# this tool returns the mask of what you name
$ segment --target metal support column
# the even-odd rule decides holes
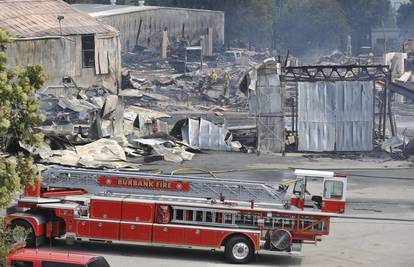
[[[296,103],[294,97],[291,98],[292,104],[291,102],[292,106],[292,115],[291,113],[292,118],[291,119],[292,127],[291,130],[292,128],[292,133],[294,136],[295,130],[295,116],[296,118],[295,111],[295,107]]]
[[[383,95],[383,115],[382,113],[383,119],[382,137],[383,140],[385,140],[386,127],[386,123],[387,117],[386,119],[387,113],[387,107],[388,89],[387,91],[389,80],[388,82],[388,77],[385,81],[385,83]]]
[[[381,137],[382,133],[382,122],[383,106],[383,101],[382,99],[378,99],[379,106],[379,110],[378,115],[379,113],[378,121],[379,119],[378,126],[378,133]]]
[[[395,123],[393,119],[391,105],[391,99],[393,94],[391,93],[389,93],[388,96],[388,104],[387,106],[388,110],[388,114],[390,123],[390,127],[391,131],[393,137],[396,136],[396,127]]]

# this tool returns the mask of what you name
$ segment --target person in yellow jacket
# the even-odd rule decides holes
[[[213,70],[210,75],[210,81],[214,83],[217,81],[218,75],[216,71],[214,70]]]

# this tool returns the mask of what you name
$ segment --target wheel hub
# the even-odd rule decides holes
[[[249,253],[249,248],[246,243],[241,242],[234,244],[232,251],[234,256],[237,260],[241,260],[247,257]]]

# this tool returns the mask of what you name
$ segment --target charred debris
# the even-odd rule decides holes
[[[161,55],[142,48],[136,51],[123,54],[124,67],[122,73],[122,83],[116,94],[102,86],[80,87],[69,77],[64,77],[62,90],[45,89],[38,97],[41,104],[41,112],[48,118],[38,129],[46,136],[43,145],[37,148],[25,146],[11,142],[10,151],[22,150],[34,156],[38,163],[97,168],[131,168],[138,169],[141,164],[161,160],[177,163],[190,160],[198,153],[218,151],[253,153],[266,152],[291,152],[298,151],[297,141],[300,127],[294,117],[298,115],[296,99],[298,83],[279,80],[273,83],[272,80],[280,70],[280,58],[266,58],[268,52],[259,52],[237,49],[216,53],[210,57],[201,57],[196,45],[191,47],[192,57],[188,56],[187,51],[181,42],[169,50],[167,59],[162,59]],[[358,154],[371,153],[375,151],[387,151],[396,159],[407,158],[412,152],[412,144],[408,138],[402,139],[400,135],[391,135],[387,128],[388,139],[381,138],[380,133],[375,132],[374,148]],[[339,53],[320,58],[320,64],[348,64],[353,60]],[[261,107],[268,97],[281,105],[274,110],[268,107]],[[265,77],[267,83],[278,85],[281,89],[273,95],[268,84],[264,85],[259,81]],[[291,56],[287,64],[295,65],[297,60]],[[330,155],[331,151],[315,151],[325,153],[319,156]],[[273,111],[272,122],[266,119]],[[275,137],[272,142],[268,141],[268,135]],[[268,90],[265,96],[260,90]]]
[[[192,159],[194,155],[208,150],[254,152],[256,148],[256,127],[254,118],[248,113],[248,98],[238,90],[238,80],[245,71],[252,67],[263,54],[250,52],[250,55],[240,50],[229,51],[201,60],[199,56],[182,55],[183,48],[178,45],[170,50],[168,59],[163,60],[159,54],[142,49],[135,52],[128,52],[123,55],[124,68],[122,72],[122,83],[116,94],[102,86],[81,87],[76,84],[71,77],[64,77],[62,88],[46,88],[38,97],[41,104],[40,112],[48,118],[38,129],[45,137],[42,146],[34,148],[10,142],[9,151],[22,150],[33,155],[38,163],[47,164],[60,164],[70,166],[117,168],[139,168],[139,164],[160,160],[165,160],[177,163]],[[194,46],[190,51],[194,54],[200,53]],[[184,48],[185,54],[189,51]]]

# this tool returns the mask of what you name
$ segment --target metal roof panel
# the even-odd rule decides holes
[[[110,32],[117,33],[117,30],[110,26],[102,23],[87,14],[72,7],[68,4],[60,0],[0,0],[0,28],[5,29],[13,33],[17,38],[22,37],[36,37],[66,35],[98,33],[106,33]],[[61,21],[62,33],[57,16],[65,16]]]

